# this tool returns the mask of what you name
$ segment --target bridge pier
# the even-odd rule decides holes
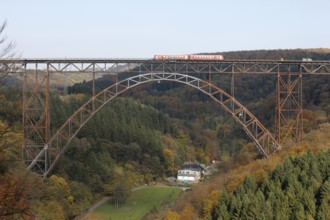
[[[303,115],[302,90],[302,73],[289,73],[278,73],[277,78],[277,100],[276,121],[276,125],[277,129],[276,136],[278,143],[281,144],[288,138],[292,138],[296,142],[302,141],[303,123],[302,125]]]
[[[36,63],[31,67],[26,64],[23,65],[23,118],[22,122],[23,134],[23,147],[22,152],[23,160],[27,166],[28,165],[39,155],[38,159],[38,164],[43,164],[38,168],[47,171],[49,162],[48,159],[48,150],[42,151],[48,142],[50,137],[49,91],[49,67],[48,63],[46,71]],[[42,156],[38,154],[42,152]]]

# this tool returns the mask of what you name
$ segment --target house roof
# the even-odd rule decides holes
[[[203,167],[196,163],[184,163],[181,168],[181,170],[187,169],[186,170],[202,171],[203,169]]]

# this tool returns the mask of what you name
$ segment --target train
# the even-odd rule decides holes
[[[224,59],[223,55],[215,55],[197,54],[179,55],[163,55],[157,54],[155,55],[154,56],[154,60],[200,60],[211,61],[215,61],[224,60]]]

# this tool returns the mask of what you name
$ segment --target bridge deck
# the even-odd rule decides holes
[[[224,63],[249,64],[253,63],[264,64],[317,64],[323,64],[330,65],[330,60],[315,60],[311,61],[293,60],[267,60],[259,59],[255,60],[251,59],[244,59],[216,60],[212,61],[208,60],[161,60],[142,58],[25,58],[21,59],[0,59],[0,63],[59,63],[161,63],[165,62],[170,63]]]
[[[146,73],[155,72],[179,72],[187,74],[194,73],[232,73],[255,74],[275,74],[282,73],[315,74],[330,74],[330,60],[315,60],[311,61],[293,60],[214,60],[166,60],[144,59],[120,58],[36,58],[32,58],[30,59],[0,59],[0,66],[6,66],[13,72],[22,72],[22,69],[33,69],[48,70],[51,72],[107,72],[111,73],[132,72]]]

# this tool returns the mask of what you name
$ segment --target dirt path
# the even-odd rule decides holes
[[[110,197],[104,197],[104,198],[96,203],[91,207],[90,207],[86,213],[87,214],[93,211],[98,207],[103,204],[107,202],[112,198]]]
[[[97,202],[85,212],[81,214],[82,215],[76,217],[74,220],[85,220],[89,219],[86,217],[98,207],[103,204],[107,202],[112,198],[110,197],[104,197],[104,198]]]
[[[86,220],[86,218],[85,217],[89,215],[92,212],[98,207],[103,204],[107,202],[112,198],[110,197],[104,197],[104,198],[97,202],[84,213],[78,217],[74,219],[79,220],[79,219],[82,220]],[[142,188],[146,187],[146,185],[142,185],[142,186],[137,187],[131,190],[131,191],[135,191]]]

